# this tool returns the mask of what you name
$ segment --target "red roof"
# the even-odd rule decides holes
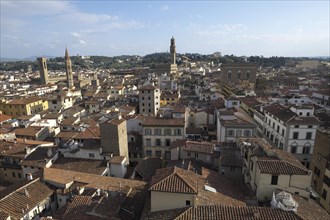
[[[4,114],[0,114],[0,123],[4,122],[11,119],[13,117]]]

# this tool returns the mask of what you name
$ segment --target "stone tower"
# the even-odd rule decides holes
[[[103,153],[106,154],[113,154],[113,156],[122,156],[126,157],[126,163],[129,163],[128,147],[127,132],[127,124],[125,119],[121,119],[121,118],[118,119],[114,118],[114,119],[101,123],[100,126],[101,144]]]
[[[175,40],[173,36],[171,39],[170,51],[171,55],[171,64],[176,64],[176,51]]]
[[[45,85],[49,83],[48,71],[47,67],[46,58],[42,57],[38,58],[37,58],[40,68],[40,80],[41,84],[45,84]]]
[[[67,80],[67,84],[68,88],[70,88],[74,86],[73,80],[72,67],[71,60],[69,56],[68,50],[66,47],[65,56],[65,60],[66,70]]]

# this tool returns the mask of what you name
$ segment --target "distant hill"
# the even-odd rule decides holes
[[[24,61],[35,61],[37,57],[44,57],[48,59],[52,58],[56,58],[56,56],[45,55],[42,55],[38,56],[32,56],[24,58],[8,58],[0,57],[0,62],[9,62]]]

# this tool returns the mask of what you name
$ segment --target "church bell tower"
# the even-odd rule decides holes
[[[68,88],[72,88],[74,85],[73,80],[72,67],[71,60],[69,56],[68,50],[66,47],[65,56],[65,62],[66,68],[67,84]]]

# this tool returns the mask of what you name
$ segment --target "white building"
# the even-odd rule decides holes
[[[236,143],[240,147],[243,158],[243,180],[252,190],[256,195],[257,199],[260,201],[267,201],[271,200],[273,192],[277,190],[281,190],[296,194],[309,199],[310,192],[310,188],[312,177],[312,172],[307,169],[293,156],[287,152],[277,148],[273,148],[267,141],[260,138],[250,138],[248,139],[241,139]]]
[[[290,108],[278,104],[274,104],[263,108],[263,112],[264,116],[263,125],[264,128],[263,133],[273,145],[277,147],[293,154],[297,157],[299,161],[305,165],[308,168],[312,157],[316,134],[317,129],[320,123],[320,122],[314,115],[314,109],[309,106],[294,106]]]
[[[48,100],[48,107],[50,111],[55,112],[62,112],[64,110],[69,108],[73,106],[73,101],[72,97],[60,95],[57,96],[49,99]]]
[[[153,118],[149,117],[151,118],[146,118],[142,125],[143,125],[143,151],[145,156],[152,157],[156,157],[170,159],[171,155],[170,146],[172,142],[178,139],[184,139],[185,135],[185,128],[184,119],[172,118],[174,119],[164,118]]]
[[[328,90],[323,90],[321,91],[317,91],[313,92],[311,99],[315,102],[314,103],[320,106],[325,107],[327,111],[330,111],[330,91]]]
[[[255,134],[256,126],[252,120],[244,113],[236,111],[235,113],[233,110],[218,110],[217,113],[217,141],[222,142],[235,142],[238,138],[245,137],[253,137]]]

